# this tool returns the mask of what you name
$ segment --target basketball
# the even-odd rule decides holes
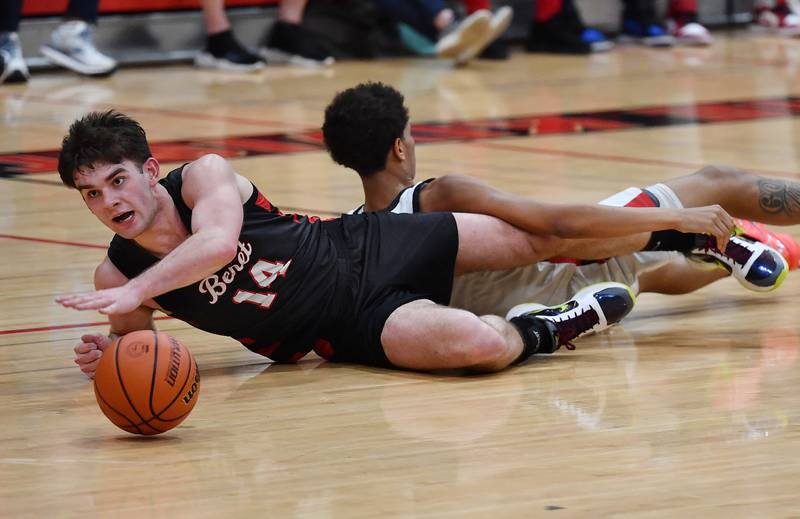
[[[164,333],[146,330],[129,333],[116,339],[104,352],[98,364],[94,381],[95,396],[102,411],[110,421],[125,431],[133,434],[150,435],[160,434],[177,426],[188,416],[198,399],[200,380],[197,364],[188,348],[176,339]]]

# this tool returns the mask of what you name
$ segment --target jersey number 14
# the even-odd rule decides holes
[[[291,260],[285,263],[279,262],[272,262],[260,260],[253,265],[249,271],[250,275],[259,286],[263,288],[269,288],[272,283],[279,277],[285,277],[287,271],[291,263]],[[269,309],[278,295],[273,292],[253,292],[245,291],[240,289],[233,297],[234,303],[249,303],[258,305],[263,309]]]

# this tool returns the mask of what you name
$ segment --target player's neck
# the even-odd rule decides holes
[[[163,257],[173,250],[189,236],[190,232],[183,223],[174,202],[164,187],[159,185],[156,197],[157,207],[154,219],[145,231],[134,239],[137,244],[152,254],[158,257]]]
[[[388,207],[403,190],[413,185],[413,178],[399,172],[395,173],[388,170],[383,170],[367,177],[362,177],[362,181],[365,197],[364,212],[370,212],[381,211]]]

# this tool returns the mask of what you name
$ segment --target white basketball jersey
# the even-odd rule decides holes
[[[390,212],[398,214],[408,214],[420,212],[419,201],[419,197],[422,189],[430,183],[434,179],[427,179],[405,189],[394,199],[392,203],[383,210],[385,212]],[[350,211],[348,214],[363,214],[364,204]]]

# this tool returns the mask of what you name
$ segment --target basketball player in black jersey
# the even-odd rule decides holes
[[[670,229],[714,235],[723,249],[733,223],[723,208],[738,216],[781,225],[800,224],[800,183],[757,177],[731,168],[710,167],[644,190],[633,188],[617,195],[621,206],[632,201],[643,206],[674,207],[671,211],[631,213],[631,219],[622,223],[607,221],[605,210],[637,211],[629,208],[599,208],[597,214],[583,206],[568,206],[546,203],[497,190],[479,180],[462,175],[449,175],[415,184],[416,162],[408,112],[401,93],[381,83],[364,83],[338,94],[327,108],[322,132],[333,160],[356,171],[362,180],[366,203],[354,212],[389,211],[401,213],[439,211],[479,212],[492,215],[532,232],[572,238],[609,235],[623,229],[633,232]],[[747,277],[760,268],[758,261],[747,263],[697,245],[708,237],[670,231],[634,234],[627,240],[552,241],[554,255],[589,258],[640,250],[700,252],[700,258],[723,262],[725,269],[701,270],[677,255],[647,253],[618,261],[618,270],[595,266],[553,265],[533,267],[524,276],[505,273],[466,276],[458,282],[481,284],[478,290],[459,289],[453,296],[456,304],[474,311],[504,312],[521,301],[490,295],[490,291],[525,293],[535,301],[554,304],[586,283],[613,280],[639,285],[636,290],[669,293],[686,293],[733,273],[744,286],[756,290],[771,290],[782,282],[784,271],[753,284]],[[791,236],[772,233],[755,224],[740,221],[751,238],[771,244],[787,257],[790,269],[798,267],[800,251]],[[765,256],[768,262],[779,255],[769,247],[748,238],[735,237],[736,244]],[[635,219],[642,215],[653,217],[649,221]],[[688,210],[681,207],[705,206],[718,205]],[[523,292],[524,283],[533,285]]]
[[[79,310],[97,310],[110,316],[111,335],[85,335],[75,349],[77,364],[91,378],[101,354],[114,336],[154,327],[152,314],[157,308],[198,328],[234,338],[253,351],[278,361],[296,361],[313,349],[325,359],[419,370],[460,368],[494,372],[538,352],[551,352],[598,323],[575,320],[560,324],[538,317],[523,314],[510,322],[498,316],[481,316],[447,307],[454,274],[515,267],[541,258],[540,239],[493,217],[469,214],[394,215],[390,214],[349,215],[329,221],[282,213],[221,157],[209,154],[178,168],[159,181],[160,165],[151,153],[143,128],[130,118],[112,111],[90,114],[72,124],[59,153],[59,172],[63,183],[78,190],[90,211],[115,234],[106,257],[94,272],[95,292],[57,297],[59,304]],[[612,286],[592,295],[607,307],[603,325],[617,321],[629,311],[634,302],[626,287]]]

